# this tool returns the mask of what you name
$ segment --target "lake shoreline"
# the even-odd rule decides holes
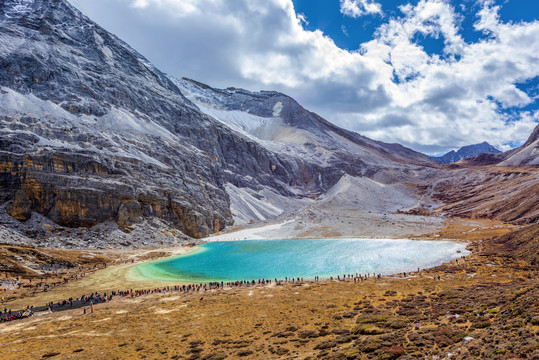
[[[47,293],[40,290],[29,291],[25,289],[28,284],[28,279],[23,279],[24,288],[16,290],[8,304],[13,304],[14,307],[30,305],[34,303],[40,304],[53,300],[59,300],[94,291],[105,291],[116,290],[120,288],[152,288],[177,284],[178,280],[160,281],[132,281],[127,275],[129,269],[143,263],[166,259],[185,252],[195,251],[200,245],[189,244],[180,246],[136,249],[132,250],[126,249],[96,250],[70,250],[52,249],[48,252],[55,255],[65,253],[58,259],[66,258],[73,262],[71,253],[76,253],[80,257],[87,257],[92,261],[108,265],[105,269],[88,265],[80,266],[74,273],[80,275],[85,273],[87,277],[64,285],[61,274],[55,278],[60,286],[50,289]],[[437,232],[427,236],[423,235],[414,236],[411,240],[442,241],[446,240],[468,244],[481,239],[505,234],[513,227],[509,225],[500,228],[500,222],[494,221],[477,219],[472,221],[464,219],[453,219]],[[213,237],[202,239],[199,244],[208,243]],[[231,237],[229,232],[226,236]]]
[[[90,292],[106,292],[115,291],[121,289],[149,289],[177,285],[185,285],[194,282],[190,281],[180,281],[177,279],[154,279],[142,276],[136,273],[138,267],[145,264],[164,261],[180,256],[196,252],[202,245],[210,242],[209,240],[195,245],[185,245],[174,247],[150,249],[140,249],[133,252],[136,254],[144,254],[156,252],[159,254],[148,259],[139,260],[135,258],[126,263],[116,264],[112,264],[102,269],[91,271],[82,279],[64,284],[58,288],[53,288],[46,292],[42,292],[20,298],[16,298],[8,303],[13,308],[21,307],[21,308],[34,304],[41,304],[51,300],[56,301],[83,294]],[[401,240],[420,241],[450,241],[456,243],[465,243],[444,239],[403,239]],[[111,256],[115,257],[118,254],[124,253],[120,250],[112,250],[106,252]],[[398,272],[388,274],[383,275],[388,276],[398,274]],[[427,270],[439,264],[424,269]],[[384,239],[392,241],[397,239]],[[287,240],[294,241],[292,238]]]
[[[432,241],[413,239],[368,239],[348,238],[332,239],[320,239],[244,240],[212,241],[201,244],[186,254],[158,259],[140,264],[131,268],[127,275],[130,281],[148,281],[182,283],[205,283],[212,282],[265,279],[278,279],[288,277],[311,279],[318,277],[328,279],[346,274],[381,274],[385,276],[414,271],[419,268],[424,270],[471,254],[466,248],[468,243],[458,242],[442,239],[435,241],[440,247],[444,243],[451,247],[444,253],[436,253],[434,258],[429,260],[421,259],[417,254],[413,264],[407,263],[408,258],[404,257],[400,260],[398,256],[389,257],[373,268],[369,268],[369,261],[364,252],[369,251],[380,258],[380,252],[388,256],[388,249],[401,253],[403,249],[409,252],[413,249],[418,253],[425,251],[422,247],[413,248],[414,242],[423,242],[423,246]],[[229,248],[233,243],[246,249],[250,246],[261,247],[266,250],[269,244],[289,248],[291,246],[303,254],[301,259],[289,260],[296,262],[307,261],[298,269],[276,275],[274,268],[263,270],[266,263],[277,264],[287,250],[283,248],[276,249],[278,258],[272,258],[270,254],[263,258],[260,264],[250,264],[259,271],[273,271],[273,274],[259,274],[248,276],[226,276],[230,269],[226,269],[205,278],[191,278],[179,275],[175,272],[167,270],[175,262],[179,262],[193,260],[184,258],[185,255],[193,255],[198,256],[197,264],[220,255],[212,251],[216,244],[221,247]],[[309,264],[316,261],[320,255],[316,255],[317,247],[327,245],[333,241],[342,247],[346,246],[346,251],[352,251],[351,247],[367,246],[367,249],[356,248],[354,257],[347,259],[355,264],[346,269],[341,267],[339,271],[329,271],[314,270],[310,269]],[[211,264],[207,264],[206,269],[197,268],[193,270],[183,266],[181,271],[194,271],[198,274],[202,274],[209,269],[217,268],[222,265],[223,259]],[[233,263],[244,261],[244,256],[250,259],[259,255],[260,249],[251,254],[241,250],[241,257],[237,258]],[[207,256],[197,255],[200,247],[205,245],[210,251]],[[325,263],[341,256],[337,253],[329,255],[325,254]],[[309,255],[301,245],[307,242],[312,243]],[[285,261],[278,267],[281,271],[290,262]],[[395,267],[399,260],[404,263]],[[346,261],[341,258],[339,265]],[[239,272],[244,271],[240,265]]]

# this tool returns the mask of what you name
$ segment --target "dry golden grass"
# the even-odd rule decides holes
[[[500,220],[452,218],[446,221],[445,227],[440,229],[436,234],[425,235],[426,238],[435,239],[451,239],[453,240],[469,242],[487,239],[504,235],[518,228],[519,227],[513,225],[504,223]]]

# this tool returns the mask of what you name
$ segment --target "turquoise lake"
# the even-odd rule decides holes
[[[445,241],[388,240],[371,239],[295,239],[291,240],[257,240],[214,242],[205,243],[192,253],[162,260],[141,264],[134,269],[136,278],[185,282],[234,281],[238,280],[281,279],[288,277],[311,279],[317,276],[324,278],[346,274],[363,274],[372,273],[390,274],[432,267],[470,253],[464,249],[466,244]]]

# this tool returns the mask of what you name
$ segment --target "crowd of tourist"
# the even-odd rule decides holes
[[[82,295],[75,298],[71,297],[67,299],[59,301],[55,303],[51,301],[42,306],[36,307],[28,307],[23,310],[14,311],[6,309],[5,307],[0,317],[0,322],[10,321],[32,316],[35,312],[46,311],[53,312],[84,307],[84,314],[87,307],[91,313],[95,304],[111,301],[115,297],[122,297],[133,298],[157,293],[180,292],[184,293],[199,292],[222,289],[226,287],[231,288],[273,284],[280,286],[286,283],[300,283],[305,280],[301,277],[286,277],[283,279],[273,279],[243,280],[223,282],[194,283],[177,285],[172,286],[158,287],[151,289],[125,289],[113,291],[109,293],[92,293],[89,295]],[[340,281],[353,280],[354,283],[363,281],[370,277],[380,278],[382,274],[345,274],[334,277],[329,277],[328,280],[336,280]],[[312,281],[319,282],[320,277],[316,275]]]
[[[84,314],[86,314],[88,308],[90,312],[94,312],[94,304],[110,301],[115,297],[122,297],[133,298],[151,294],[172,292],[172,291],[185,293],[196,292],[205,292],[211,290],[216,290],[225,288],[246,287],[250,286],[274,284],[278,286],[288,283],[300,283],[305,280],[301,277],[286,277],[283,279],[273,279],[243,280],[223,282],[193,283],[162,287],[158,287],[151,289],[126,289],[114,291],[109,293],[105,292],[101,294],[96,292],[89,295],[82,295],[76,298],[71,298],[55,302],[48,302],[44,306],[32,307],[28,306],[22,310],[13,311],[5,307],[0,314],[0,322],[11,321],[28,317],[37,312],[44,311],[53,312],[84,307]],[[364,281],[369,278],[379,279],[383,276],[379,273],[373,273],[361,274],[357,273],[355,274],[346,274],[328,277],[328,280],[347,281],[353,280],[354,283],[359,283]],[[22,287],[18,277],[14,280],[7,280],[7,273],[6,280],[2,280],[2,288],[0,288],[0,293],[5,294],[2,298],[2,303],[6,302],[8,297],[7,288]],[[63,279],[65,283],[85,277],[85,273],[80,275],[74,275]],[[46,292],[49,286],[41,278],[41,282],[35,284],[39,287],[43,286]],[[320,276],[315,276],[311,281],[316,282],[320,282]],[[403,272],[401,277],[407,277],[407,273]],[[434,280],[440,280],[440,276],[435,276]],[[420,268],[418,272],[420,275]]]
[[[33,307],[28,307],[24,310],[22,310],[14,312],[13,313],[11,309],[4,308],[2,312],[0,314],[0,322],[12,321],[13,320],[25,318],[33,315]]]

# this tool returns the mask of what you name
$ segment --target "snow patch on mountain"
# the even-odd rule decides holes
[[[272,115],[275,117],[281,116],[280,115],[283,108],[283,104],[280,101],[276,103],[273,108],[273,112]]]
[[[35,116],[45,120],[50,123],[57,125],[72,123],[89,124],[93,122],[93,117],[85,115],[77,116],[68,112],[60,106],[48,100],[42,100],[31,94],[23,94],[3,86],[0,91],[0,110],[2,115],[15,117],[26,116]]]
[[[169,78],[181,91],[184,96],[196,104],[206,104],[215,107],[221,107],[218,105],[222,105],[222,97],[213,91],[206,90],[196,85],[193,81],[189,81],[185,79],[178,79],[170,76]],[[231,92],[227,90],[221,90],[221,92],[227,95],[231,94]]]
[[[161,126],[150,120],[144,120],[123,109],[113,107],[110,112],[105,115],[98,118],[98,124],[103,127],[121,131],[133,131],[148,135],[157,136],[169,140],[176,139],[176,136]]]
[[[275,118],[266,118],[250,114],[242,111],[232,110],[232,111],[217,109],[201,103],[197,103],[198,108],[208,115],[220,121],[232,129],[252,138],[253,136],[258,139],[263,140],[273,140],[274,138],[276,128],[278,128],[282,120]]]
[[[107,114],[98,118],[87,115],[76,115],[67,111],[60,106],[48,100],[42,100],[31,94],[22,94],[8,88],[2,87],[0,91],[0,114],[11,117],[13,121],[2,123],[1,134],[26,135],[36,139],[36,144],[48,149],[60,148],[72,151],[88,151],[109,156],[123,157],[137,160],[164,168],[169,168],[169,166],[140,150],[116,136],[115,133],[129,132],[136,135],[131,136],[131,141],[137,140],[143,143],[146,136],[156,136],[171,141],[178,139],[167,130],[151,121],[137,118],[126,110],[114,108]],[[54,138],[46,137],[47,128],[62,131],[68,134],[74,130],[88,134],[92,137],[101,139],[111,146],[97,148],[93,142],[85,141]],[[40,119],[39,123],[28,126],[26,117]]]
[[[187,98],[195,102],[199,109],[206,114],[218,120],[229,128],[254,141],[271,151],[290,157],[295,157],[303,159],[307,159],[312,162],[323,165],[327,165],[334,156],[334,153],[324,147],[312,144],[318,144],[321,142],[315,136],[307,131],[284,124],[282,118],[268,118],[255,115],[243,111],[235,110],[222,110],[199,102],[193,98]],[[313,148],[308,148],[303,145],[311,144]]]

